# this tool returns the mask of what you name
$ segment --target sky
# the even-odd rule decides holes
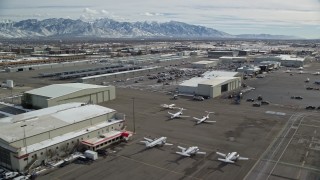
[[[306,38],[320,38],[320,0],[160,0],[93,0],[56,0],[52,1],[40,0],[0,0],[0,19],[17,21],[26,19],[69,18],[74,19],[91,20],[99,18],[110,18],[119,21],[126,21],[130,22],[143,21],[156,21],[160,22],[177,21],[198,25],[201,25],[223,31],[232,34],[258,34],[263,33],[277,35],[291,35]]]

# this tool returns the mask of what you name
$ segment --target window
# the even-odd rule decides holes
[[[58,149],[58,147],[55,148]]]
[[[67,143],[67,147],[69,144],[70,143]]]
[[[43,155],[43,152],[39,153],[42,155]]]
[[[91,137],[89,136],[88,134],[87,138]]]

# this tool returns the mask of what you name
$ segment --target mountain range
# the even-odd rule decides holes
[[[48,37],[54,37],[61,38],[66,37],[70,38],[71,37],[120,38],[232,38],[255,39],[292,39],[297,37],[279,35],[259,34],[254,34],[232,35],[212,28],[208,28],[203,26],[193,25],[181,22],[173,21],[163,23],[153,22],[121,22],[106,18],[102,19],[97,19],[90,22],[80,20],[76,20],[60,18],[52,18],[43,20],[31,19],[23,20],[18,22],[10,21],[6,21],[0,22],[0,38],[25,38]]]

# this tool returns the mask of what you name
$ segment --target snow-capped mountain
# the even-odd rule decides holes
[[[0,38],[23,38],[56,37],[61,38],[66,37],[70,38],[74,37],[119,38],[190,38],[231,38],[254,39],[292,39],[297,37],[279,35],[259,34],[251,34],[233,35],[220,31],[202,26],[192,25],[180,22],[172,21],[163,23],[153,22],[120,22],[110,19],[99,19],[88,22],[81,20],[77,20],[58,18],[60,19],[53,18],[44,20],[28,19],[17,22],[9,21],[0,21]]]
[[[235,37],[231,35],[211,28],[172,21],[164,23],[152,22],[137,22],[133,23],[127,22],[120,22],[109,19],[98,19],[92,22],[86,22],[81,20],[63,19],[64,18],[57,19],[53,18],[53,19],[38,20],[34,19],[30,19],[17,22],[7,21],[9,22],[0,22],[0,37],[5,38],[21,38],[44,37],[61,37],[65,36],[70,37],[103,37],[112,38],[127,37],[131,38],[140,37],[176,37],[185,38],[208,37],[222,38]]]

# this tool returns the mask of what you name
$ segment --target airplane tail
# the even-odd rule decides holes
[[[223,162],[230,163],[234,163],[234,161],[229,160],[221,158],[218,158],[218,160]]]

